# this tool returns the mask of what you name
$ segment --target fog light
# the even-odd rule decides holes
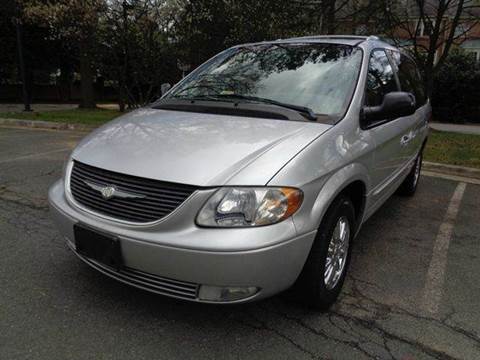
[[[242,299],[250,297],[257,293],[259,289],[256,287],[224,287],[205,285],[201,285],[199,292],[199,296],[200,300],[213,301],[233,301]]]

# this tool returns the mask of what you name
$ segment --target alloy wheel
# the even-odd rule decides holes
[[[344,271],[348,253],[350,237],[350,226],[347,217],[343,216],[338,219],[332,235],[328,249],[327,254],[324,273],[324,280],[326,288],[329,290],[333,289],[339,281]]]

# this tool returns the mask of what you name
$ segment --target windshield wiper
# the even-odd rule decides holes
[[[233,102],[235,100],[245,100],[249,102],[255,102],[273,105],[293,110],[301,114],[302,116],[311,121],[318,121],[318,117],[311,108],[293,104],[285,103],[270,99],[253,96],[244,95],[238,94],[220,94],[217,93],[209,95],[199,95],[190,97],[188,96],[181,96],[175,95],[170,98],[174,99],[190,101],[192,102],[205,100],[208,101],[224,101],[228,99]],[[169,100],[168,99],[160,99],[163,100]]]
[[[286,103],[280,102],[275,100],[264,98],[252,96],[237,94],[216,94],[212,97],[221,98],[225,98],[238,99],[252,101],[274,105],[281,107],[287,108],[299,112],[303,116],[309,120],[313,121],[317,121],[317,116],[312,109],[302,106]]]
[[[196,96],[172,96],[171,99],[185,100],[194,102],[195,101],[209,100],[210,101],[222,101],[222,99],[220,99],[216,96],[218,95],[198,95]]]

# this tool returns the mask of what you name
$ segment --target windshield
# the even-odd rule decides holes
[[[218,55],[193,73],[168,94],[165,98],[198,99],[202,98],[214,101],[237,98],[242,101],[265,99],[308,108],[317,114],[340,116],[346,111],[354,90],[360,67],[362,55],[360,49],[345,45],[325,44],[259,44],[230,49]]]

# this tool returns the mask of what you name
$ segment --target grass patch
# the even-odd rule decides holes
[[[94,109],[80,109],[75,109],[38,112],[0,112],[0,118],[7,118],[29,120],[36,120],[57,122],[61,122],[81,124],[99,125],[108,121],[122,114],[121,112],[115,110],[101,109],[100,108]]]
[[[431,130],[430,134],[424,154],[424,159],[428,161],[469,167],[480,168],[480,135],[466,134],[460,134],[456,133],[435,131]]]

